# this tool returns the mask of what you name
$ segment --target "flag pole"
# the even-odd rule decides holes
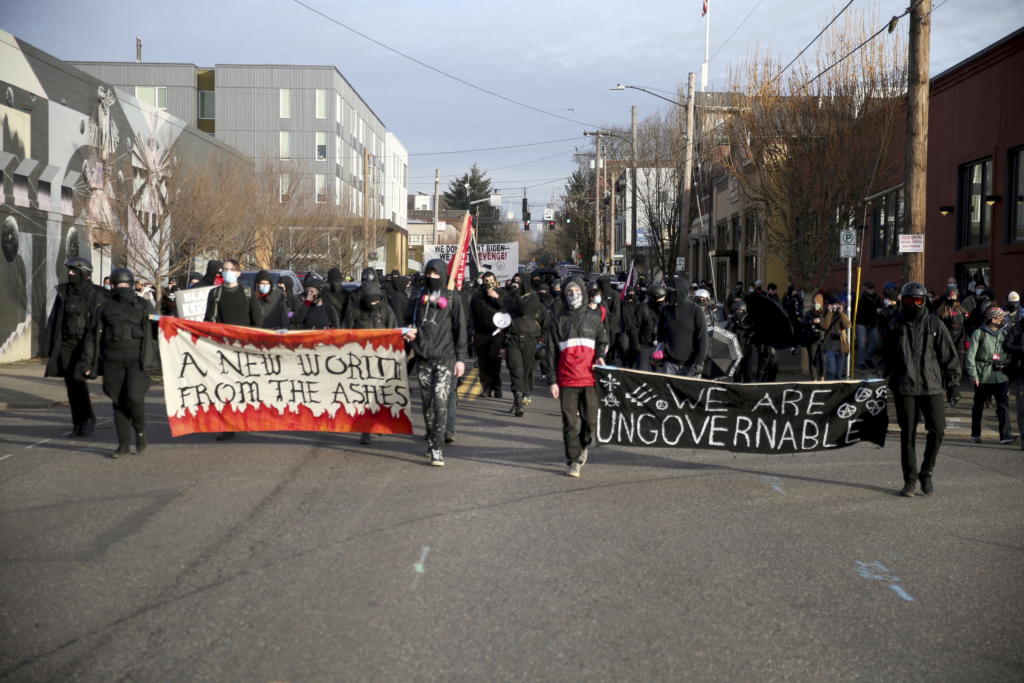
[[[705,92],[707,89],[709,73],[709,57],[710,35],[710,0],[704,0],[702,16],[703,15],[705,19],[705,50],[704,61],[701,68],[701,91]]]

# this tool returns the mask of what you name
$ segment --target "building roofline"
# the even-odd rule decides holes
[[[1024,36],[1024,27],[1016,30],[976,52],[950,67],[937,74],[930,79],[931,89],[941,89],[945,86],[947,81],[954,82],[959,72],[986,60],[987,57],[994,56]]]
[[[193,63],[181,62],[146,62],[124,61],[85,60],[72,60],[61,60],[71,64],[122,66],[170,66],[189,67],[200,70],[208,67],[199,67]]]

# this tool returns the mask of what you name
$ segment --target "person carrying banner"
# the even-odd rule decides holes
[[[513,404],[509,411],[517,417],[524,416],[525,406],[529,405],[534,381],[534,369],[538,344],[547,325],[547,312],[531,288],[530,280],[517,273],[513,278],[513,290],[506,298],[504,306],[513,319],[505,338],[506,363],[509,370],[513,395]]]
[[[432,259],[425,265],[424,286],[410,302],[405,321],[412,327],[404,334],[416,361],[416,371],[420,386],[428,446],[426,454],[432,466],[444,466],[443,439],[448,420],[448,406],[449,392],[453,390],[454,379],[464,375],[467,339],[467,315],[460,296],[446,287],[448,268],[444,260]]]
[[[87,384],[80,372],[79,364],[83,351],[89,325],[95,311],[107,297],[106,291],[91,282],[92,264],[85,258],[71,257],[63,263],[68,272],[67,281],[57,286],[57,294],[47,322],[47,350],[48,360],[44,373],[44,377],[62,377],[65,384],[73,425],[69,437],[89,436],[94,430],[96,421]]]
[[[504,344],[506,331],[497,329],[493,321],[493,316],[497,313],[505,312],[503,298],[500,294],[496,278],[493,273],[487,272],[482,275],[482,285],[471,298],[470,306],[474,335],[475,356],[479,374],[479,379],[484,396],[502,397],[501,384],[501,350]]]
[[[971,441],[977,443],[981,441],[981,420],[986,402],[992,398],[995,403],[1001,445],[1012,444],[1017,438],[1011,436],[1008,417],[1008,378],[1006,374],[1007,358],[1004,344],[1007,337],[1007,331],[1004,325],[1006,315],[1004,311],[995,305],[986,311],[984,324],[971,335],[970,346],[966,356],[966,369],[968,377],[975,387],[971,424]]]
[[[904,484],[898,495],[906,497],[914,496],[918,481],[924,495],[933,493],[932,475],[944,434],[945,418],[944,395],[952,407],[960,401],[959,386],[961,370],[958,356],[945,326],[937,317],[929,314],[926,308],[927,291],[921,283],[909,282],[901,289],[901,312],[893,318],[889,331],[883,338],[882,362],[884,375],[892,392],[901,434],[901,462]],[[916,452],[916,433],[918,422],[922,417],[927,434],[924,457],[918,471]]]
[[[685,278],[676,277],[676,300],[674,305],[662,306],[658,327],[658,337],[663,355],[662,373],[668,374],[695,377],[701,377],[708,347],[707,321],[703,309],[687,299],[688,283]]]
[[[207,306],[203,321],[244,326],[255,326],[250,305],[250,292],[243,286],[238,283],[241,270],[239,262],[233,259],[226,259],[223,263],[221,274],[224,283],[211,289],[207,297]]]
[[[598,312],[585,304],[584,282],[578,278],[571,278],[564,284],[564,307],[550,319],[547,330],[549,362],[555,369],[554,381],[550,385],[551,396],[561,404],[564,451],[567,465],[566,476],[579,477],[588,456],[588,449],[596,429],[598,400],[595,385],[593,364],[603,365],[608,346],[607,330]]]
[[[112,299],[106,300],[95,310],[85,342],[81,360],[82,374],[88,377],[103,376],[103,391],[112,401],[118,446],[110,456],[115,459],[129,453],[133,437],[138,455],[143,455],[148,445],[145,436],[145,393],[151,384],[150,371],[159,371],[160,365],[153,329],[148,316],[155,315],[155,309],[151,303],[137,296],[134,290],[134,275],[126,268],[116,268],[111,274],[114,295]]]
[[[343,325],[344,329],[391,329],[399,327],[399,322],[384,295],[379,283],[373,279],[364,283],[359,292],[359,299],[352,302],[348,309],[348,315]],[[359,443],[365,445],[371,443],[372,434],[363,432]]]
[[[265,329],[287,329],[289,325],[289,317],[285,297],[281,290],[273,286],[271,275],[267,270],[260,270],[255,277],[253,294],[250,298],[250,313],[254,326]]]

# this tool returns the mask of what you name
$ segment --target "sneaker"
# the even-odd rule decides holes
[[[111,459],[117,459],[123,455],[127,455],[131,452],[127,445],[119,445],[117,449],[111,453]]]
[[[921,491],[923,495],[931,495],[934,490],[931,475],[922,475],[920,478],[920,485]]]
[[[529,396],[524,396],[522,399],[522,404],[525,406],[529,406],[532,402],[532,398]]]
[[[566,472],[567,476],[575,478],[579,478],[581,475],[581,463],[575,462],[569,465]]]
[[[588,449],[584,448],[581,453],[578,461],[581,466],[587,462],[588,454]]]
[[[144,455],[148,445],[148,443],[143,433],[136,433],[136,451],[137,455]]]
[[[1006,445],[1014,443],[1018,440],[1019,437],[1015,436],[1011,437],[1000,439],[1000,444]]]
[[[915,482],[907,482],[904,486],[898,493],[899,496],[906,497],[913,497],[915,494]]]
[[[969,440],[973,443],[980,443],[981,441],[981,437],[979,436],[971,436]]]
[[[455,441],[455,435],[452,433],[446,433],[444,436],[444,443],[447,445],[453,444]]]
[[[359,443],[362,445],[367,445],[371,443],[371,437],[370,433],[362,433]]]
[[[432,449],[430,452],[430,464],[433,466],[441,467],[445,465],[443,454],[441,449]]]

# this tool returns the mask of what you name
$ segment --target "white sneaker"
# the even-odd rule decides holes
[[[581,475],[581,464],[574,462],[569,465],[565,474],[570,477],[579,478]]]
[[[433,449],[430,454],[430,464],[433,466],[441,467],[445,465],[445,462],[443,458],[443,454],[441,449]]]
[[[587,463],[588,455],[588,449],[584,448],[581,453],[578,461],[581,466]]]

